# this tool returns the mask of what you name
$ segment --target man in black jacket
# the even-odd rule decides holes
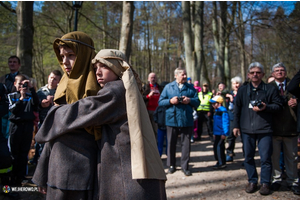
[[[234,112],[234,127],[233,132],[236,137],[242,132],[242,135],[245,158],[244,164],[247,172],[249,182],[246,187],[245,191],[248,193],[254,193],[257,189],[258,176],[255,164],[254,155],[255,157],[256,142],[258,143],[258,147],[261,163],[261,181],[260,194],[267,195],[270,193],[270,184],[272,172],[272,164],[271,160],[272,150],[272,116],[274,112],[280,111],[282,106],[280,97],[278,91],[274,86],[265,84],[262,80],[264,73],[263,66],[257,62],[249,64],[248,73],[248,77],[250,81],[248,84],[242,86],[238,91],[236,98]]]
[[[299,99],[300,97],[300,69],[297,73],[292,79],[287,87],[287,91],[294,95],[295,95],[295,97]],[[300,117],[297,117],[297,132],[300,133]],[[298,106],[298,111],[297,109],[298,116],[299,116],[300,116],[300,110],[300,106]]]
[[[286,171],[288,187],[291,189],[294,194],[300,195],[300,191],[298,187],[298,171],[297,167],[298,161],[298,144],[297,121],[297,100],[293,95],[286,91],[287,86],[290,80],[285,76],[287,75],[286,68],[283,63],[276,63],[272,68],[272,76],[276,79],[269,84],[273,85],[280,91],[280,95],[282,98],[283,110],[279,112],[274,114],[273,121],[273,153],[272,157],[273,171],[273,182],[271,186],[271,190],[278,191],[281,185],[283,172],[280,167],[280,153],[282,148],[283,153],[284,163]]]

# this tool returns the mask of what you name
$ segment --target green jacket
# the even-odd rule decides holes
[[[209,100],[211,99],[213,94],[210,92],[206,93],[208,94],[203,94],[203,92],[199,92],[198,95],[199,101],[200,99],[200,104],[198,108],[197,107],[197,111],[210,111],[210,104]]]

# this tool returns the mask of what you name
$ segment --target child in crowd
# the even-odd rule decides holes
[[[34,88],[33,88],[31,83],[25,75],[16,75],[14,85],[18,91],[13,93],[8,94],[9,105],[9,109],[11,113],[9,120],[10,120],[9,137],[10,137],[9,142],[10,150],[13,158],[12,183],[14,183],[19,186],[25,177],[27,169],[27,156],[30,149],[32,138],[33,128],[35,116],[33,111],[37,111],[39,100]]]
[[[223,100],[222,96],[217,95],[210,100],[210,102],[215,110],[215,112],[213,117],[214,123],[213,127],[214,141],[214,145],[213,150],[214,148],[214,154],[215,158],[218,162],[213,167],[213,169],[221,169],[226,168],[225,144],[225,140],[229,133],[229,117],[228,112],[226,108],[222,106]]]

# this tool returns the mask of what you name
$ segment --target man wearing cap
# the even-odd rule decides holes
[[[209,136],[210,136],[211,141],[213,141],[213,135],[212,130],[213,132],[212,121],[212,108],[209,102],[213,95],[209,90],[207,81],[206,83],[205,81],[202,86],[202,91],[198,93],[198,97],[200,101],[200,104],[198,108],[197,107],[198,121],[198,128],[197,130],[198,138],[195,138],[195,140],[201,140],[201,136],[203,131],[203,122],[206,122],[207,131]]]
[[[189,171],[188,167],[190,156],[190,151],[191,147],[190,142],[193,131],[194,120],[193,117],[193,107],[198,107],[200,103],[197,94],[197,92],[192,85],[186,82],[187,79],[186,70],[181,68],[176,68],[174,72],[175,78],[176,80],[166,85],[164,89],[161,94],[159,101],[159,106],[165,106],[167,107],[165,119],[166,119],[167,133],[168,146],[167,155],[167,164],[169,167],[168,173],[173,174],[176,170],[176,148],[177,140],[179,133],[181,136],[181,145],[182,149],[181,156],[181,169],[186,176],[190,176],[191,172]]]
[[[272,119],[273,113],[280,111],[282,108],[281,100],[278,92],[276,88],[269,84],[265,84],[262,80],[264,73],[263,66],[257,62],[249,64],[248,73],[249,83],[240,87],[236,96],[234,111],[234,127],[233,132],[236,137],[241,133],[242,133],[243,146],[245,155],[244,165],[246,169],[248,177],[248,183],[245,189],[246,193],[253,193],[257,190],[258,176],[254,159],[256,148],[256,143],[257,141],[261,164],[261,186],[259,191],[261,195],[266,195],[270,194],[270,185],[272,173],[272,163],[271,158],[273,149],[272,144],[272,135],[273,131],[272,126]]]

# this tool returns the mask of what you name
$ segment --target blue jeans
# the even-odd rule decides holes
[[[242,140],[243,138],[243,144],[245,156],[245,160],[244,165],[246,169],[248,177],[248,181],[252,183],[257,183],[258,181],[258,176],[254,159],[256,146],[256,141],[258,144],[258,149],[260,157],[261,169],[261,184],[265,183],[266,184],[270,184],[271,180],[272,172],[272,163],[271,159],[273,148],[272,137],[272,133],[258,134],[252,134],[242,133],[243,135]]]
[[[160,156],[162,155],[163,151],[163,147],[165,139],[166,139],[166,153],[167,151],[167,132],[168,131],[164,130],[158,128],[157,133],[157,141],[158,149]]]

